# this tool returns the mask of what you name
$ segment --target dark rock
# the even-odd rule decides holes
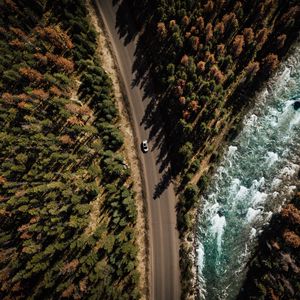
[[[225,210],[221,209],[217,212],[219,216],[219,217],[223,217],[224,215],[224,211]]]
[[[300,109],[300,101],[295,101],[293,105],[294,109],[296,110]]]

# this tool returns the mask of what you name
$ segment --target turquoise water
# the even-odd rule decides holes
[[[299,46],[288,59],[262,92],[257,95],[256,107],[246,116],[242,131],[236,139],[228,148],[222,162],[216,172],[206,194],[201,201],[202,205],[199,217],[199,232],[198,263],[201,297],[208,300],[227,299],[234,299],[238,293],[245,274],[245,266],[255,243],[257,235],[261,229],[263,224],[267,223],[273,212],[277,211],[294,189],[293,181],[297,176],[299,171],[298,166],[300,139],[300,110],[295,111],[293,107],[295,100],[300,99],[300,47]]]

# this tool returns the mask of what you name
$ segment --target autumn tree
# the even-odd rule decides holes
[[[184,54],[186,55],[182,55],[184,56],[181,58],[181,64],[187,66],[189,59],[188,55]]]
[[[283,35],[278,36],[276,40],[278,50],[279,49],[280,49],[284,47],[285,43],[287,37],[286,34],[281,34]]]
[[[34,69],[27,67],[21,67],[19,70],[20,74],[25,77],[29,79],[29,80],[33,82],[40,83],[43,79],[43,75],[38,71]]]
[[[254,33],[252,29],[253,28],[244,28],[243,33],[244,39],[246,43],[247,45],[248,43],[248,45],[252,43],[254,39]]]
[[[201,16],[197,18],[197,25],[201,33],[202,29],[203,31],[205,26],[204,18]]]
[[[157,31],[160,35],[162,37],[166,37],[167,31],[166,27],[164,22],[159,22],[157,25]]]
[[[214,8],[214,4],[213,1],[209,0],[208,0],[206,4],[204,5],[204,9],[205,13],[210,13],[212,12]]]
[[[264,58],[262,62],[265,70],[268,72],[272,72],[273,71],[278,67],[279,63],[278,56],[276,54],[270,53]]]
[[[224,23],[221,21],[217,23],[214,29],[215,34],[220,35],[218,36],[222,36],[224,34],[225,28]]]
[[[269,34],[269,30],[266,28],[262,28],[264,29],[259,30],[256,35],[256,40],[257,46],[256,46],[259,51],[265,43],[267,39]]]
[[[237,35],[234,40],[232,44],[232,50],[235,57],[237,57],[242,53],[245,42],[244,44],[244,36],[242,35]]]
[[[250,62],[245,69],[246,73],[248,76],[252,77],[259,71],[260,67],[260,66],[259,62]]]
[[[197,68],[202,72],[204,72],[205,68],[205,62],[203,61],[199,61],[197,65]]]
[[[211,23],[208,23],[206,26],[205,30],[205,34],[206,42],[210,42],[208,41],[212,40],[213,36],[213,28]]]

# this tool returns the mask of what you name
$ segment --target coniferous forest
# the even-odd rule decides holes
[[[120,115],[114,94],[113,81],[104,70],[97,52],[97,31],[92,25],[85,0],[0,0],[0,299],[131,299],[140,299],[143,295],[138,268],[137,221],[138,213],[133,181],[125,148],[126,141],[120,129]],[[160,174],[170,165],[170,171],[154,193],[152,200],[156,200],[172,180],[176,189],[176,206],[177,222],[173,229],[179,231],[180,244],[179,250],[181,277],[180,295],[182,299],[196,299],[199,294],[195,258],[196,219],[199,212],[201,195],[206,192],[211,177],[222,157],[224,148],[241,132],[243,117],[255,103],[256,92],[260,90],[286,57],[299,34],[300,24],[300,0],[156,0],[110,0],[120,6],[116,17],[120,38],[125,37],[124,47],[137,36],[135,63],[131,71],[137,75],[133,86],[141,83],[151,101],[142,122],[153,137],[159,135],[156,145],[164,144],[159,150]],[[299,299],[300,198],[299,193],[274,216],[269,225],[265,226],[255,253],[247,266],[249,272],[237,299]]]
[[[0,5],[0,150],[0,299],[61,299],[65,298],[86,299],[139,299],[135,235],[136,210],[129,169],[123,154],[123,137],[118,128],[118,114],[114,101],[110,79],[101,67],[95,55],[96,35],[88,20],[85,1],[1,0]]]

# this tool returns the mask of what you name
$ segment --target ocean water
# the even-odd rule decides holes
[[[273,212],[278,211],[294,189],[293,183],[299,172],[300,136],[300,110],[294,111],[293,104],[296,100],[300,100],[300,47],[296,47],[294,51],[282,65],[280,69],[270,81],[264,90],[257,95],[256,105],[246,117],[242,131],[228,148],[216,172],[206,193],[201,200],[202,204],[198,221],[199,231],[197,252],[201,299],[214,300],[235,299],[245,276],[247,261],[257,241],[257,236],[263,225],[268,222]]]

